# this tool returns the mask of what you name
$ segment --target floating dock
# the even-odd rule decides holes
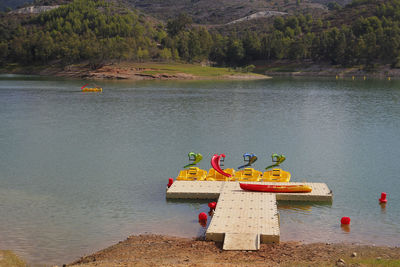
[[[280,240],[279,217],[277,209],[277,200],[293,201],[332,202],[333,198],[333,194],[326,184],[322,183],[287,183],[253,182],[257,184],[274,185],[289,185],[301,184],[311,186],[313,190],[309,193],[277,193],[255,192],[245,191],[240,188],[239,182],[209,181],[175,181],[167,191],[166,195],[167,199],[218,199],[217,207],[206,232],[206,239],[220,242],[224,242],[223,249],[228,250],[258,250],[261,243],[276,243]]]

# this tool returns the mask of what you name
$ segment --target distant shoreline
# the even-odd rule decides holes
[[[100,66],[93,67],[88,63],[75,64],[63,67],[55,65],[49,66],[26,66],[10,65],[0,68],[0,73],[7,74],[20,74],[61,77],[94,80],[204,80],[252,80],[269,79],[273,77],[336,77],[337,79],[348,78],[358,80],[362,79],[366,80],[370,78],[387,79],[395,79],[400,77],[400,69],[391,68],[389,65],[380,65],[372,70],[366,70],[362,67],[351,67],[347,68],[325,64],[318,64],[306,62],[275,61],[269,64],[257,64],[254,72],[245,72],[240,69],[212,67],[195,64],[146,62],[142,63],[136,62],[116,62],[105,63]]]
[[[307,77],[326,77],[347,78],[361,79],[376,78],[384,79],[389,78],[400,78],[400,69],[390,67],[390,65],[377,65],[369,69],[364,66],[343,67],[338,65],[332,65],[325,63],[317,63],[305,61],[306,62],[298,61],[291,61],[283,60],[281,61],[276,61],[269,64],[261,63],[257,64],[256,72],[265,74],[272,77],[277,76]]]
[[[197,65],[193,64],[169,63],[158,63],[152,62],[148,63],[126,62],[120,63],[107,63],[94,67],[87,63],[65,66],[67,67],[52,66],[48,67],[40,66],[10,66],[0,69],[0,73],[17,74],[34,74],[44,76],[51,76],[71,78],[76,78],[92,80],[212,80],[216,79],[221,80],[249,80],[270,79],[270,76],[248,72],[242,72],[235,69],[227,68],[221,68]]]

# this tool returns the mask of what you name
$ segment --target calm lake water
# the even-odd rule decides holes
[[[284,153],[287,159],[281,166],[292,173],[292,181],[326,182],[334,193],[333,205],[283,202],[279,204],[281,227],[281,241],[296,240],[306,242],[352,242],[396,246],[400,244],[400,81],[375,80],[359,81],[327,79],[303,79],[280,78],[258,81],[132,82],[98,82],[104,89],[104,93],[81,93],[80,88],[86,81],[2,75],[0,83],[0,249],[11,249],[31,263],[63,264],[122,240],[132,234],[151,233],[188,237],[202,236],[205,230],[197,222],[198,212],[208,211],[207,202],[185,201],[165,201],[165,188],[169,177],[176,177],[179,171],[187,162],[187,153],[191,151],[204,154],[200,168],[209,169],[211,156],[215,153],[226,153],[225,166],[235,168],[242,164],[243,152],[255,153],[259,158],[254,167],[261,170],[271,163],[271,153]],[[343,215],[351,217],[351,232],[345,232],[340,226],[340,219]],[[382,191],[388,193],[388,203],[384,209],[377,203]]]

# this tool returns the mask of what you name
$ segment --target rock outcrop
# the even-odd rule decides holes
[[[45,12],[59,7],[59,5],[56,5],[52,6],[31,6],[18,9],[8,12],[11,14],[37,14]]]

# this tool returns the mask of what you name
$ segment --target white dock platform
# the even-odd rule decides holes
[[[175,181],[171,187],[167,190],[166,197],[168,199],[218,199],[222,190],[245,192],[247,192],[240,189],[239,182],[208,181]],[[301,184],[311,186],[313,190],[309,193],[274,193],[277,200],[302,201],[325,202],[332,202],[333,198],[333,195],[331,191],[325,183],[300,183],[294,182],[288,183],[266,182],[245,182],[248,183],[253,183],[269,185],[292,185]],[[264,192],[261,194],[269,194]]]
[[[264,194],[256,192],[234,191],[224,190],[221,194],[216,209],[206,233],[206,239],[216,241],[224,242],[224,249],[230,249],[239,250],[237,249],[254,250],[259,249],[260,242],[264,243],[275,242],[279,242],[280,231],[279,228],[279,219],[278,215],[275,195],[271,194]]]
[[[206,233],[206,239],[216,241],[224,242],[223,249],[228,250],[258,250],[261,243],[279,242],[280,237],[279,220],[279,215],[277,209],[277,200],[326,202],[332,202],[333,195],[325,183],[270,183],[264,182],[256,184],[271,184],[276,185],[293,184],[305,184],[312,187],[311,193],[276,193],[254,192],[241,190],[238,182],[202,181],[175,181],[171,187],[167,190],[166,197],[170,199],[218,199],[217,207],[215,211]]]

